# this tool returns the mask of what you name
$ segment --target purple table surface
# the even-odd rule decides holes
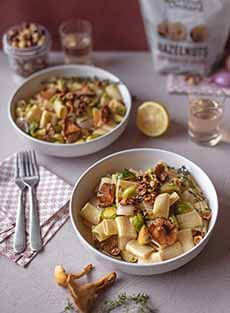
[[[133,105],[132,115],[127,129],[122,137],[109,147],[101,152],[86,157],[71,159],[52,158],[44,155],[37,155],[40,162],[72,184],[87,167],[106,155],[121,150],[134,147],[149,147],[165,149],[181,154],[195,162],[206,171],[215,184],[219,196],[220,208],[219,219],[213,236],[204,251],[194,260],[176,271],[156,276],[146,277],[130,276],[120,273],[118,282],[107,293],[108,297],[114,296],[119,292],[135,293],[140,292],[145,292],[151,295],[152,300],[162,313],[170,313],[174,312],[183,313],[230,313],[229,291],[230,287],[230,245],[229,241],[230,201],[230,166],[229,159],[230,145],[226,143],[221,143],[214,148],[202,147],[191,142],[187,134],[187,97],[167,94],[165,78],[157,75],[154,71],[149,53],[112,52],[108,53],[95,53],[95,63],[119,76],[128,86],[132,94],[137,96],[141,101],[152,99],[166,104],[171,116],[171,126],[166,135],[157,139],[153,139],[146,137],[139,132],[135,125],[135,113],[137,103]],[[94,259],[80,244],[69,220],[47,246],[43,252],[25,269],[19,267],[4,257],[0,256],[0,297],[1,301],[0,308],[1,313],[38,313],[42,312],[57,313],[62,311],[66,302],[67,294],[65,290],[56,286],[53,280],[53,271],[56,264],[62,264],[70,271],[76,271],[89,263],[95,263],[96,269],[91,276],[95,279],[110,269],[98,263]],[[18,83],[13,78],[8,66],[6,57],[0,54],[0,84],[1,88],[0,111],[0,128],[1,138],[0,161],[18,150],[28,148],[16,137],[7,115],[8,101]],[[225,106],[225,117],[228,121],[230,117],[229,99]],[[54,61],[61,62],[62,56],[57,53],[52,56]]]

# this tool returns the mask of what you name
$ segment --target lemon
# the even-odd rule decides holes
[[[137,126],[144,134],[148,136],[155,137],[159,136],[165,133],[167,130],[169,126],[169,120],[170,120],[168,111],[167,110],[162,104],[156,102],[150,101],[146,102],[145,102],[139,106],[137,113]]]

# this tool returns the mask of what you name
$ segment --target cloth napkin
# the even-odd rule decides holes
[[[202,80],[198,85],[194,85],[188,84],[185,80],[185,76],[183,75],[177,75],[169,74],[167,78],[167,89],[169,93],[186,94],[202,94],[213,95],[226,96],[230,96],[230,88],[225,88],[212,83],[207,79]]]
[[[17,264],[24,267],[29,264],[38,253],[31,250],[28,241],[26,250],[20,254],[15,254],[13,247],[13,238],[14,234],[18,200],[18,194],[19,190],[14,181],[14,177],[16,161],[16,155],[13,155],[0,163],[0,254],[1,254],[7,257]],[[43,166],[39,166],[40,178],[39,184],[37,185],[36,192],[42,237],[43,239],[43,248],[48,242],[69,218],[68,209],[69,200],[72,187]],[[27,232],[27,240],[28,238],[28,220],[29,212],[28,201],[25,195],[25,211]]]

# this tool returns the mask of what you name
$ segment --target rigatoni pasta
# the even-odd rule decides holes
[[[137,257],[144,259],[145,259],[150,256],[150,255],[154,250],[151,246],[147,245],[142,245],[137,242],[139,241],[133,240],[132,240],[128,242],[126,246],[126,250],[131,253]]]
[[[115,221],[111,219],[106,219],[104,220],[94,227],[92,228],[92,232],[96,239],[101,242],[109,238],[114,235],[116,235],[118,234],[117,225]]]
[[[88,222],[92,224],[96,225],[100,223],[101,214],[102,210],[101,208],[94,205],[88,202],[88,204],[87,202],[83,208],[82,208],[81,212],[81,216]]]
[[[168,193],[162,193],[157,196],[154,202],[153,209],[153,215],[156,217],[163,217],[168,218],[169,214],[170,201],[170,197]]]
[[[164,248],[159,250],[160,257],[162,261],[168,260],[176,257],[184,253],[181,243],[178,240],[176,243],[170,246]]]
[[[81,218],[86,221],[90,231],[96,247],[103,252],[124,261],[134,263],[145,264],[162,262],[176,257],[190,250],[202,240],[208,231],[209,222],[211,218],[211,212],[208,203],[199,186],[189,171],[184,167],[177,169],[171,167],[163,162],[159,162],[153,167],[146,170],[126,169],[114,173],[110,173],[100,179],[98,186],[95,190],[96,196],[81,209]]]
[[[119,216],[115,218],[117,227],[118,232],[119,248],[119,249],[123,250],[126,249],[126,246],[129,241],[136,238],[137,234],[133,224],[131,222],[127,216]]]
[[[161,257],[159,252],[154,252],[150,254],[148,258],[140,258],[139,256],[138,261],[138,263],[141,264],[149,264],[158,263],[162,261]]]
[[[54,77],[49,80],[42,83],[41,90],[28,99],[23,99],[17,102],[15,110],[16,120],[17,125],[26,133],[37,139],[54,143],[80,143],[90,141],[106,134],[116,127],[123,119],[126,113],[126,108],[124,104],[118,87],[118,83],[114,83],[107,80],[99,80],[98,78],[76,77]]]
[[[179,214],[177,218],[178,223],[181,229],[188,228],[193,228],[197,227],[202,226],[202,219],[198,212],[195,210],[193,210],[183,214]]]
[[[193,248],[194,246],[194,242],[193,240],[192,229],[190,228],[186,229],[183,229],[178,232],[178,238],[182,246],[184,252],[185,252]]]

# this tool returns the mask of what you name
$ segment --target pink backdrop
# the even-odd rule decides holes
[[[58,25],[64,20],[71,18],[84,18],[90,20],[93,26],[94,46],[95,50],[146,50],[147,47],[142,20],[139,7],[138,0],[58,0],[0,0],[0,36],[9,26],[25,21],[32,21],[41,23],[49,29],[52,35],[53,41],[53,49],[59,49],[60,47],[58,32]]]

